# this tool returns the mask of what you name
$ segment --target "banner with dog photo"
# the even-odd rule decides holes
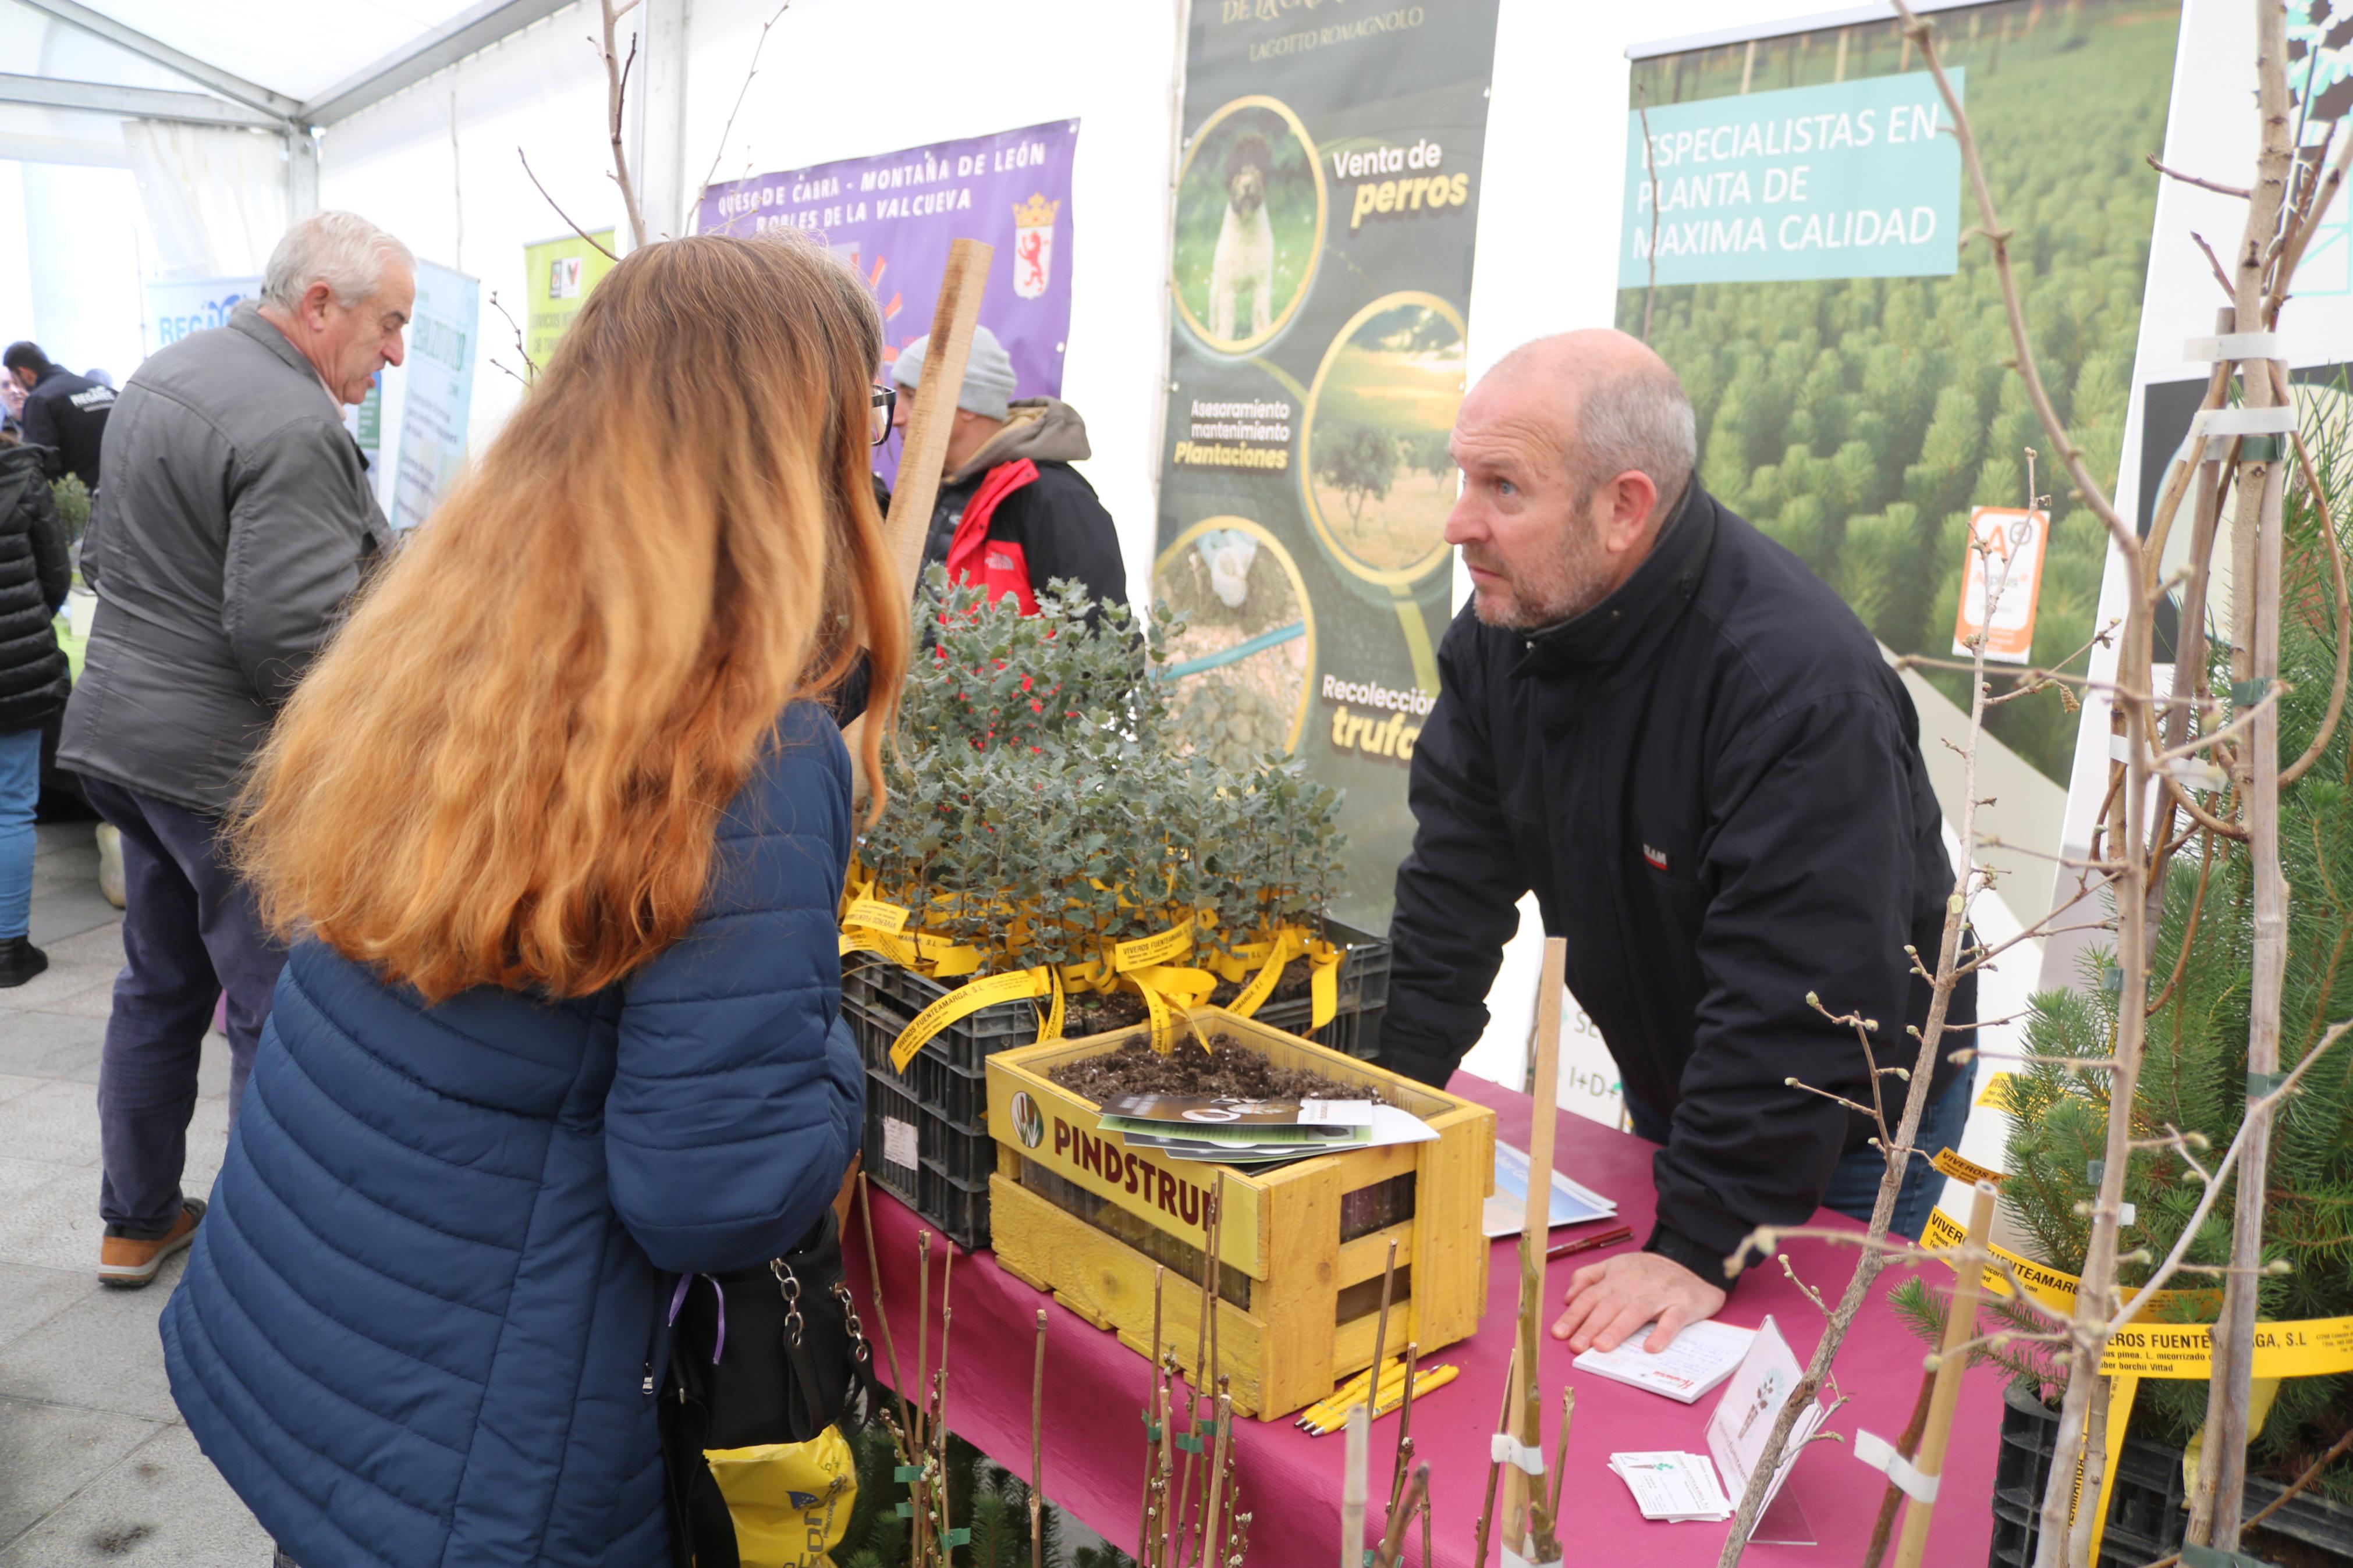
[[[1376,12],[1192,0],[1170,279],[1172,338],[1153,595],[1184,613],[1187,626],[1172,651],[1176,723],[1196,746],[1230,758],[1282,752],[1344,792],[1352,873],[1334,912],[1353,925],[1386,929],[1394,872],[1412,840],[1406,784],[1415,740],[1438,689],[1435,650],[1451,613],[1451,558],[1441,533],[1456,489],[1446,442],[1464,388],[1464,341],[1497,7],[1494,0],[1439,0]]]

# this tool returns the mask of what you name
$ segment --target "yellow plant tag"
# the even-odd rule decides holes
[[[1999,1184],[2005,1179],[2003,1174],[1970,1162],[1950,1148],[1944,1148],[1932,1162],[1934,1169],[1948,1177],[1972,1184],[1982,1181]]]
[[[910,1023],[892,1047],[891,1057],[894,1069],[902,1074],[914,1058],[941,1030],[978,1010],[994,1004],[1047,994],[1050,985],[1050,973],[1042,969],[1026,969],[971,981],[930,1005]]]
[[[1113,946],[1112,967],[1114,972],[1123,973],[1166,963],[1190,953],[1194,941],[1197,916],[1189,914],[1176,925],[1151,936],[1119,942]]]
[[[1987,1250],[1996,1259],[2007,1263],[2031,1295],[2045,1307],[2066,1317],[2073,1314],[2080,1277],[2035,1261],[1989,1241]],[[1925,1249],[1957,1248],[1965,1241],[1966,1228],[1939,1207],[1932,1210],[1918,1243]],[[2198,1304],[2219,1303],[2220,1292],[2215,1290],[2158,1291],[2145,1310],[2162,1310],[2179,1300]],[[1990,1295],[2010,1295],[2009,1280],[2000,1268],[1989,1263],[1984,1272],[1983,1288]]]
[[[1061,1038],[1061,1019],[1063,1016],[1063,991],[1061,987],[1061,971],[1050,968],[1046,976],[1054,984],[1054,1004],[1045,1016],[1045,1021],[1038,1029],[1038,1045]]]
[[[871,898],[860,898],[848,906],[840,923],[846,926],[855,926],[892,933],[903,931],[911,913],[905,907]]]
[[[1155,1053],[1166,1055],[1173,1048],[1172,1029],[1172,1011],[1166,998],[1153,986],[1140,983],[1138,987],[1146,1004],[1149,1016],[1151,1047]]]
[[[919,963],[914,945],[902,937],[865,927],[858,927],[844,931],[839,938],[839,952],[845,955],[852,952],[873,952],[903,967],[913,968]]]
[[[915,952],[932,977],[937,979],[959,978],[976,973],[985,956],[979,949],[957,943],[944,936],[918,932],[914,937]]]
[[[2257,1323],[2254,1327],[2251,1375],[2258,1379],[2334,1375],[2353,1371],[2353,1317]],[[2204,1380],[2211,1374],[2211,1325],[2136,1322],[2116,1330],[2103,1354],[2100,1369],[2104,1375]]]
[[[1250,944],[1266,949],[1264,965],[1229,1005],[1228,1010],[1248,1018],[1271,996],[1291,960],[1304,955],[1308,948],[1306,933],[1298,927],[1283,927],[1271,942]]]
[[[1309,943],[1308,952],[1313,967],[1311,981],[1312,1013],[1311,1029],[1321,1029],[1336,1016],[1337,975],[1344,953],[1336,945],[1321,941]]]

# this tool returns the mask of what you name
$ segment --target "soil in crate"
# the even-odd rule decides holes
[[[1378,1099],[1379,1090],[1361,1083],[1345,1083],[1303,1068],[1277,1068],[1267,1057],[1225,1034],[1213,1035],[1205,1052],[1189,1035],[1165,1055],[1153,1051],[1147,1040],[1133,1040],[1113,1051],[1081,1058],[1052,1069],[1050,1077],[1056,1085],[1099,1105],[1114,1095],[1148,1093],[1224,1096],[1245,1099]]]

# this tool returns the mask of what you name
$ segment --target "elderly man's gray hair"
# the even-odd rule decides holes
[[[298,220],[279,241],[268,262],[261,292],[264,300],[290,310],[296,310],[311,284],[324,281],[338,304],[350,308],[377,293],[389,262],[414,268],[414,257],[406,245],[358,215],[341,211],[319,211]]]
[[[1678,378],[1664,364],[1638,365],[1587,383],[1577,409],[1575,434],[1567,457],[1580,489],[1588,500],[1599,486],[1630,470],[1647,474],[1658,488],[1657,513],[1666,515],[1682,500],[1694,473],[1697,454],[1694,412]]]

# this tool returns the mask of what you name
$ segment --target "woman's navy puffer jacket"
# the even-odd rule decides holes
[[[749,1268],[801,1240],[831,1199],[860,1135],[862,1074],[839,1012],[836,915],[851,837],[849,757],[829,717],[797,703],[780,723],[779,743],[723,817],[708,906],[687,937],[617,987],[560,1005],[484,988],[429,1007],[313,941],[297,945],[283,973],[222,1173],[162,1330],[174,1395],[203,1449],[289,1555],[311,1568],[481,1568],[541,1564],[654,1568],[670,1560],[651,1378],[671,1273]]]

